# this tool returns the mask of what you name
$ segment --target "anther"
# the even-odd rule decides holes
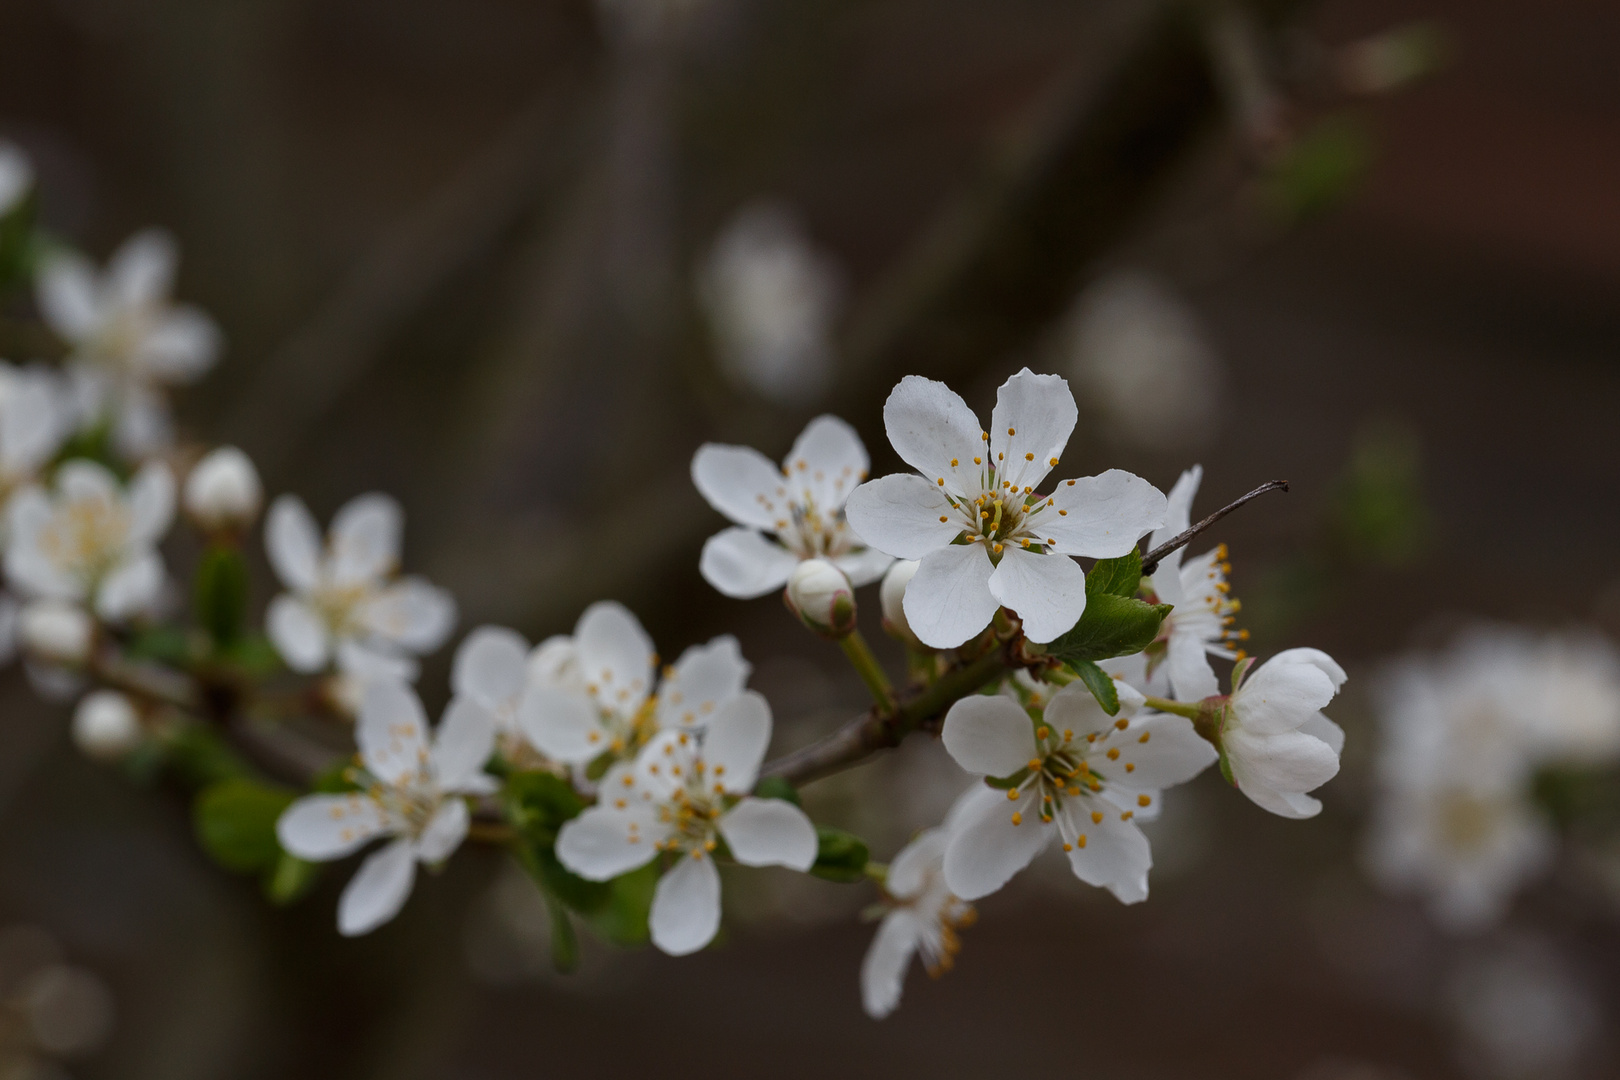
[[[1070,852],[1073,850],[1073,846],[1066,842],[1062,845],[1064,852]]]
[[[1033,461],[1034,457],[1033,453],[1026,453],[1026,461]]]
[[[1144,808],[1149,806],[1152,801],[1151,796],[1144,794],[1138,796],[1137,802],[1139,806]]]
[[[1011,821],[1014,826],[1020,825],[1022,821],[1021,813],[1016,812],[1011,815]]]
[[[1134,772],[1135,768],[1134,763],[1125,763],[1125,769],[1127,773]]]
[[[1139,742],[1144,744],[1150,741],[1151,732],[1145,732],[1139,737]]]
[[[1100,824],[1103,818],[1103,813],[1094,811],[1091,815],[1092,820],[1094,824]]]
[[[1014,788],[1007,791],[1007,796],[1010,801],[1015,801],[1019,798],[1019,793],[1018,789]]]
[[[1120,718],[1115,723],[1115,727],[1120,730],[1125,730],[1128,726],[1129,722],[1127,718]]]
[[[1118,747],[1108,749],[1106,756],[1111,760],[1117,760],[1120,752]]]
[[[1037,728],[1036,734],[1038,739],[1044,740],[1050,735],[1050,731],[1049,727],[1045,725],[1042,725]]]
[[[1085,848],[1087,845],[1087,838],[1085,834],[1077,835],[1076,844],[1079,848]]]
[[[945,482],[943,478],[939,478],[937,482],[939,486],[943,486]]]
[[[958,466],[958,459],[954,458],[951,461],[951,465],[953,468]]]

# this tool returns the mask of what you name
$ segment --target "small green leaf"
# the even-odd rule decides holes
[[[755,786],[754,793],[757,797],[777,799],[789,802],[796,806],[802,806],[801,800],[797,791],[791,783],[782,777],[772,776],[759,781]]]
[[[1087,660],[1069,661],[1069,667],[1076,672],[1102,708],[1110,716],[1116,715],[1120,708],[1117,691],[1114,681],[1094,662]]]
[[[574,790],[567,780],[552,773],[540,771],[513,772],[507,779],[504,790],[508,820],[532,843],[548,847],[555,841],[556,832],[567,821],[578,815],[585,807],[584,801]]]
[[[550,918],[552,962],[555,970],[563,974],[572,973],[578,966],[578,941],[568,910],[557,898],[543,891],[544,897]]]
[[[268,899],[278,905],[287,905],[300,899],[310,891],[319,878],[321,865],[282,852],[265,882],[265,892]]]
[[[1137,592],[1142,574],[1141,552],[1133,548],[1127,555],[1113,559],[1099,560],[1086,575],[1086,589],[1088,600],[1093,596],[1105,594],[1123,597],[1133,597]]]
[[[1088,596],[1086,609],[1076,626],[1046,647],[1049,653],[1070,664],[1083,660],[1100,661],[1141,651],[1156,639],[1164,619],[1173,608],[1167,604],[1152,605],[1138,599],[1106,593]]]
[[[842,830],[826,826],[818,826],[818,855],[810,871],[814,875],[833,881],[846,883],[862,880],[869,858],[869,850],[865,842],[855,835]]]
[[[241,638],[246,622],[249,580],[245,563],[239,550],[231,545],[215,544],[206,551],[199,562],[194,582],[194,605],[197,622],[207,633],[217,649],[229,648]]]
[[[174,667],[189,668],[196,659],[197,653],[191,636],[183,629],[176,627],[156,627],[135,632],[129,639],[125,652],[130,659],[152,661]]]
[[[656,859],[640,868],[620,876],[608,883],[610,894],[608,904],[587,918],[594,930],[608,940],[623,946],[638,946],[646,943],[650,937],[648,924],[651,906],[659,877],[659,866]]]
[[[194,805],[194,823],[200,844],[216,862],[228,869],[241,872],[265,871],[273,868],[282,855],[275,829],[277,820],[294,798],[293,792],[244,779],[230,779],[210,786],[199,795]]]
[[[193,788],[204,788],[224,781],[252,776],[252,770],[236,753],[226,746],[212,729],[196,723],[176,729],[164,739],[165,763],[183,783]]]

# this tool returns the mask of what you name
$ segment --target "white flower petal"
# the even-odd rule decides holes
[[[588,684],[598,686],[598,701],[624,715],[632,714],[646,699],[651,689],[655,652],[651,641],[635,616],[623,605],[610,601],[592,603],[576,624],[574,640],[582,676]]]
[[[949,831],[948,827],[929,828],[920,833],[891,860],[884,889],[897,899],[908,900],[916,898],[929,883],[931,877],[941,872]]]
[[[58,250],[50,253],[42,260],[37,279],[37,298],[40,309],[46,321],[56,333],[70,342],[79,343],[95,333],[103,317],[98,296],[95,266],[89,259],[77,252]]]
[[[806,872],[815,863],[818,851],[818,838],[814,825],[800,808],[783,800],[750,797],[743,798],[719,819],[717,826],[738,863],[748,866],[782,866]]]
[[[791,478],[790,490],[801,503],[812,505],[824,516],[835,514],[843,505],[854,488],[864,480],[869,466],[868,456],[859,437],[850,425],[836,416],[822,415],[811,421],[797,439],[783,465],[783,473]]]
[[[1340,665],[1327,654],[1318,649],[1297,647],[1281,651],[1271,658],[1270,663],[1280,666],[1292,664],[1303,664],[1315,667],[1328,676],[1335,692],[1341,689],[1347,678],[1346,674]]]
[[[994,569],[981,544],[947,546],[923,557],[917,572],[908,584],[903,598],[903,610],[914,633],[923,643],[935,648],[955,648],[984,630],[1001,605],[987,585]]]
[[[431,757],[436,780],[442,790],[453,792],[488,786],[481,781],[484,766],[495,750],[496,720],[487,709],[468,698],[457,698],[451,702],[434,736]]]
[[[1123,556],[1135,548],[1138,540],[1164,522],[1166,497],[1144,479],[1116,468],[1095,476],[1060,482],[1050,496],[1051,503],[1032,517],[1029,528],[1043,537],[1057,540],[1056,552],[1073,556],[1112,558]]]
[[[1039,486],[1063,451],[1076,423],[1078,411],[1066,380],[1056,375],[1036,375],[1026,367],[1010,378],[999,388],[991,422],[990,447],[1000,477],[1011,482],[1014,488]]]
[[[718,931],[721,913],[719,876],[711,858],[701,856],[680,858],[674,867],[659,880],[651,907],[649,925],[654,944],[668,955],[681,956],[695,952],[707,945]]]
[[[556,856],[568,870],[588,880],[606,881],[644,865],[658,853],[656,845],[667,838],[668,828],[658,823],[655,812],[649,807],[632,803],[621,809],[601,805],[588,808],[562,826],[556,842]],[[618,786],[604,783],[603,799]]]
[[[684,652],[659,688],[658,699],[659,726],[696,730],[705,726],[718,707],[741,692],[751,671],[751,665],[743,658],[736,638],[725,634],[701,646],[693,646]]]
[[[1196,464],[1181,473],[1168,495],[1164,523],[1152,533],[1147,545],[1148,550],[1152,550],[1189,528],[1191,523],[1191,507],[1201,483],[1203,472],[1201,465]],[[1165,590],[1157,586],[1179,578],[1178,573],[1185,548],[1178,548],[1161,560],[1153,579],[1157,591],[1164,602],[1176,603],[1178,601],[1165,598]]]
[[[705,543],[700,558],[700,572],[706,582],[724,595],[737,599],[752,599],[783,588],[799,560],[797,556],[773,540],[750,528],[734,526],[712,536]]]
[[[517,714],[517,726],[532,745],[548,757],[565,764],[584,764],[599,755],[607,747],[603,737],[600,715],[594,704],[583,695],[549,686],[537,685],[528,687],[521,698]]]
[[[280,580],[290,589],[307,593],[318,585],[321,553],[321,538],[317,524],[304,503],[294,495],[282,495],[274,501],[267,516],[265,535],[267,555]]]
[[[313,672],[325,667],[330,655],[330,645],[325,623],[314,610],[290,594],[281,594],[272,599],[267,609],[266,626],[268,635],[283,659],[292,670],[304,673]]]
[[[831,560],[848,579],[853,587],[860,587],[880,580],[895,561],[893,557],[873,547],[861,547],[853,550],[849,553]]]
[[[185,383],[195,380],[213,365],[223,348],[223,337],[216,323],[200,309],[190,306],[177,306],[165,312],[136,347],[131,363],[139,373],[162,382]]]
[[[144,465],[130,483],[128,494],[130,514],[130,543],[138,545],[157,543],[168,530],[174,515],[176,496],[176,484],[173,473],[165,463],[153,461]]]
[[[1298,731],[1287,731],[1277,734],[1260,736],[1241,730],[1227,730],[1223,737],[1223,744],[1234,779],[1240,791],[1263,808],[1287,817],[1309,817],[1320,811],[1320,802],[1303,794],[1320,786],[1338,773],[1339,757],[1325,741]]]
[[[962,398],[943,383],[909,374],[897,384],[884,404],[885,428],[890,441],[899,456],[931,483],[944,479],[943,487],[956,495],[966,495],[977,486],[978,467],[971,464],[974,454],[983,454],[987,447],[980,424]],[[863,537],[876,546],[884,546],[862,530]],[[909,558],[918,556],[890,551],[898,557]]]
[[[6,508],[9,541],[5,553],[6,573],[13,587],[28,597],[73,600],[83,600],[85,589],[81,580],[56,562],[42,546],[42,539],[54,516],[50,497],[40,488],[31,485],[13,495]]]
[[[1278,662],[1279,657],[1274,657],[1247,678],[1232,699],[1233,720],[1244,730],[1258,736],[1274,735],[1293,731],[1327,705],[1336,693],[1332,678],[1316,664],[1308,661]]]
[[[1040,823],[1037,798],[1028,789],[1016,800],[1009,800],[1004,792],[981,786],[963,806],[947,846],[944,865],[945,880],[952,893],[964,900],[975,900],[994,892],[1030,863],[1051,839],[1052,830]],[[1020,815],[1021,825],[1011,824],[1014,813]]]
[[[336,513],[330,527],[330,557],[329,572],[333,581],[340,585],[363,584],[373,582],[393,572],[399,564],[404,520],[403,510],[395,499],[382,493],[368,493],[352,499]]]
[[[849,524],[867,545],[897,558],[918,559],[951,543],[963,529],[961,514],[950,502],[945,488],[914,474],[893,474],[861,485],[850,496],[846,510]]]
[[[1170,683],[1177,700],[1187,702],[1197,702],[1219,693],[1219,683],[1208,657],[1204,639],[1195,633],[1172,633],[1168,641],[1165,665]]]
[[[451,681],[455,695],[466,697],[493,711],[515,703],[521,694],[524,686],[529,647],[523,636],[510,629],[494,626],[481,626],[472,631],[462,642],[455,653]]]
[[[415,856],[422,861],[431,864],[443,862],[460,846],[468,831],[470,817],[466,802],[459,798],[451,798],[442,803],[422,831],[415,844]]]
[[[413,682],[419,674],[418,666],[414,659],[392,649],[386,642],[374,641],[363,644],[350,638],[344,638],[336,643],[336,668],[345,676],[363,684],[378,679],[386,679],[405,683]]]
[[[423,578],[412,576],[393,582],[366,600],[356,611],[356,620],[373,634],[418,654],[435,651],[452,633],[456,620],[456,604],[449,592],[433,585]]]
[[[1151,851],[1147,839],[1133,821],[1123,819],[1123,812],[1103,800],[1080,797],[1067,800],[1060,812],[1065,819],[1061,831],[1070,848],[1066,856],[1075,875],[1090,885],[1107,888],[1124,904],[1140,902],[1148,896],[1148,874],[1152,864]]]
[[[1118,719],[1134,717],[1145,702],[1141,693],[1127,683],[1115,679],[1115,690],[1121,707],[1116,715],[1106,713],[1083,683],[1075,682],[1059,690],[1047,704],[1044,715],[1046,723],[1058,730],[1073,730],[1079,736],[1112,731]]]
[[[540,643],[530,654],[525,666],[525,682],[566,690],[570,692],[584,693],[584,681],[581,675],[577,651],[572,638],[566,635],[553,635]]]
[[[356,739],[365,768],[376,778],[390,784],[403,784],[426,769],[430,755],[427,733],[427,718],[416,692],[404,683],[381,678],[366,685],[356,726]]]
[[[1335,755],[1341,755],[1345,741],[1345,733],[1339,725],[1320,712],[1303,723],[1297,730],[1304,734],[1320,739],[1330,748]]]
[[[117,390],[112,436],[115,449],[127,458],[136,459],[151,457],[164,452],[174,444],[173,422],[167,396],[158,388],[136,380],[125,380]]]
[[[918,934],[914,918],[908,910],[896,909],[885,916],[863,960],[861,972],[862,1007],[872,1019],[881,1019],[892,1013],[899,1005],[905,973],[918,946]]]
[[[1050,642],[1074,627],[1086,605],[1085,572],[1074,560],[1061,554],[1040,554],[1009,545],[1001,554],[1001,560],[989,580],[989,589],[1002,605],[1013,609],[1020,617],[1026,637],[1036,643]]]
[[[744,794],[752,790],[771,737],[772,717],[766,698],[754,691],[744,691],[721,706],[710,723],[703,742],[703,757],[710,769],[712,778],[729,793]]]
[[[414,882],[416,858],[411,841],[402,837],[368,856],[355,876],[345,888],[340,899],[338,919],[339,932],[346,936],[363,935],[392,919],[403,906],[411,891]]]
[[[968,772],[995,777],[1006,777],[1025,767],[1036,752],[1033,723],[1023,708],[1009,698],[1001,696],[970,695],[955,702],[947,713],[942,730],[942,741],[953,759]]]
[[[178,247],[172,235],[163,229],[147,228],[130,237],[109,259],[104,280],[105,300],[117,308],[128,311],[151,307],[164,301],[171,290],[178,262]]]
[[[1106,737],[1093,744],[1098,750],[1088,760],[1093,773],[1103,779],[1111,791],[1116,784],[1132,791],[1154,791],[1187,782],[1218,760],[1218,754],[1211,744],[1199,736],[1188,719],[1170,714],[1149,713],[1125,720],[1126,728],[1113,728]],[[1118,751],[1118,757],[1103,757],[1106,748],[1107,752]],[[1125,808],[1136,810],[1134,805]]]
[[[345,794],[315,794],[302,797],[290,805],[277,820],[276,831],[279,843],[286,852],[302,859],[324,861],[341,858],[357,850],[371,839],[388,829],[386,817],[380,806],[372,799],[360,793]]]
[[[137,553],[111,570],[99,585],[95,600],[96,613],[107,622],[122,622],[150,610],[156,603],[161,593],[165,575],[162,559],[154,549],[147,549]]]
[[[692,459],[691,474],[695,486],[712,507],[738,524],[771,532],[786,526],[781,523],[790,518],[789,494],[782,474],[772,462],[758,451],[749,447],[708,443],[700,447]]]
[[[63,463],[56,472],[55,487],[60,497],[70,502],[93,502],[113,504],[119,500],[120,486],[116,477],[104,465],[85,459],[76,458]]]

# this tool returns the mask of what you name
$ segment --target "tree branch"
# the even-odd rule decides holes
[[[1164,557],[1187,544],[1201,533],[1235,510],[1261,495],[1274,490],[1289,491],[1289,482],[1284,480],[1275,480],[1262,485],[1233,501],[1149,552],[1143,557],[1142,572],[1144,576],[1154,572]]]

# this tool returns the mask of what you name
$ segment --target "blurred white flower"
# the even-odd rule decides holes
[[[113,690],[98,690],[84,697],[75,709],[71,729],[74,742],[85,755],[96,760],[111,761],[121,758],[138,745],[142,736],[142,728],[134,705],[126,695]]]
[[[74,419],[66,385],[59,373],[42,365],[18,367],[0,361],[0,499],[37,478],[40,471],[55,455],[72,431]]]
[[[805,404],[821,398],[832,381],[834,354],[830,333],[840,305],[842,287],[835,263],[812,248],[794,213],[779,205],[755,202],[737,213],[715,242],[700,276],[700,294],[718,344],[722,368],[734,381],[770,401],[785,405]]]
[[[453,597],[420,577],[397,577],[403,529],[403,512],[395,499],[374,492],[354,498],[335,514],[324,546],[317,524],[301,500],[284,494],[271,505],[266,524],[266,546],[270,561],[287,592],[274,597],[267,611],[267,633],[290,668],[303,672],[317,672],[335,660],[340,672],[360,684],[382,676],[409,681],[417,675],[414,656],[426,654],[442,645],[454,628],[456,613]]]
[[[1223,712],[1220,739],[1222,761],[1232,783],[1253,802],[1272,813],[1291,818],[1309,818],[1321,812],[1320,801],[1306,794],[1330,780],[1337,772],[1345,735],[1340,727],[1321,713],[1347,679],[1343,669],[1321,650],[1296,647],[1274,655],[1245,679],[1249,665],[1241,662],[1233,674],[1233,690]]]
[[[498,783],[482,769],[494,750],[495,730],[490,714],[466,701],[451,704],[430,743],[427,718],[413,689],[401,683],[381,679],[366,686],[356,726],[356,737],[366,775],[364,790],[348,794],[318,794],[302,797],[285,810],[276,826],[282,848],[300,858],[325,862],[345,857],[381,835],[396,838],[368,856],[341,896],[338,918],[340,932],[348,936],[364,934],[392,919],[405,903],[413,886],[416,863],[440,864],[454,852],[467,834],[470,817],[465,795],[492,794]]]
[[[84,426],[92,427],[110,418],[114,440],[121,451],[138,459],[162,449],[173,439],[164,389],[168,385],[192,382],[216,362],[223,343],[214,321],[196,307],[169,302],[178,260],[177,246],[168,232],[152,229],[133,235],[110,259],[104,272],[98,272],[90,259],[67,249],[55,250],[41,262],[37,283],[39,307],[50,327],[71,346],[71,363]]]
[[[517,706],[517,726],[538,751],[556,761],[580,766],[606,753],[621,758],[632,754],[661,730],[699,731],[742,693],[751,669],[734,637],[726,635],[687,649],[674,666],[667,667],[654,695],[657,659],[651,641],[635,616],[620,604],[606,600],[592,605],[581,617],[571,638],[551,638],[538,647],[527,662],[526,684]]]
[[[748,447],[706,443],[695,453],[690,471],[695,485],[708,503],[738,525],[709,537],[701,555],[700,570],[706,581],[725,595],[737,598],[754,598],[783,587],[800,559],[825,559],[837,565],[856,587],[878,580],[891,561],[890,557],[864,544],[845,522],[845,504],[856,485],[866,478],[869,461],[863,444],[850,425],[831,415],[815,418],[801,433],[780,470],[760,452]]]
[[[24,199],[34,185],[34,170],[28,157],[22,149],[8,141],[0,140],[0,217],[7,215]]]
[[[94,619],[76,602],[51,599],[32,601],[21,609],[18,619],[18,637],[23,647],[35,659],[51,664],[81,665],[89,658],[95,631]]]
[[[1106,431],[1119,442],[1162,451],[1208,443],[1220,414],[1223,377],[1221,365],[1196,316],[1166,281],[1139,271],[1120,271],[1099,280],[1082,294],[1065,332],[1063,348],[1069,359],[1069,371],[1085,400],[1098,410]]]
[[[1165,556],[1149,580],[1158,602],[1174,605],[1163,623],[1156,643],[1164,652],[1148,656],[1147,673],[1150,679],[1161,661],[1174,698],[1192,703],[1219,693],[1219,683],[1208,656],[1236,659],[1242,655],[1228,645],[1243,635],[1229,629],[1241,604],[1230,596],[1224,546],[1183,562],[1184,547]],[[1197,465],[1183,472],[1169,494],[1165,524],[1153,533],[1147,544],[1149,551],[1190,527],[1190,510],[1202,477],[1202,467]]]
[[[936,977],[949,970],[960,947],[959,931],[973,924],[976,910],[951,892],[944,879],[944,861],[951,822],[923,831],[895,856],[890,864],[883,887],[886,911],[861,966],[862,1005],[869,1016],[882,1020],[899,1006],[904,977],[914,955],[920,954],[927,973]]]
[[[203,528],[211,530],[242,529],[252,523],[262,505],[263,489],[254,465],[245,453],[233,446],[222,446],[205,455],[191,470],[183,489],[183,503],[186,510]]]
[[[561,827],[556,854],[565,867],[589,880],[604,881],[641,867],[666,850],[675,858],[658,882],[648,922],[654,944],[670,955],[687,955],[707,945],[718,929],[721,915],[720,878],[711,855],[723,838],[735,861],[745,866],[783,866],[806,872],[815,861],[819,844],[814,826],[799,807],[785,801],[750,796],[771,735],[771,710],[762,695],[748,690],[723,704],[702,734],[685,731],[663,731],[644,746],[633,764],[616,765],[604,778],[598,803]]]
[[[1016,610],[1030,641],[1049,642],[1074,626],[1085,608],[1085,571],[1070,556],[1109,558],[1126,555],[1141,537],[1164,522],[1166,497],[1140,477],[1118,470],[1057,484],[1050,496],[1033,494],[1057,463],[1077,420],[1077,410],[1065,380],[1055,375],[1037,375],[1025,368],[1001,385],[987,434],[965,402],[944,384],[915,376],[904,377],[886,401],[883,415],[888,436],[897,453],[918,473],[893,474],[862,485],[850,495],[847,511],[851,525],[873,547],[899,558],[920,560],[921,565],[905,590],[904,611],[917,638],[935,648],[955,648],[984,630],[1002,605]]]
[[[1557,1080],[1562,1077],[1592,1075],[1579,1069],[1580,1059],[1600,1035],[1604,1019],[1601,1006],[1549,943],[1537,938],[1518,936],[1492,942],[1482,953],[1467,957],[1449,974],[1447,990],[1448,1003],[1463,1040],[1462,1055],[1469,1072],[1483,1080]]]
[[[971,696],[957,701],[947,714],[941,736],[948,752],[967,772],[999,781],[972,789],[957,813],[945,855],[945,880],[953,893],[970,901],[997,891],[1057,837],[1075,876],[1092,885],[1106,888],[1125,904],[1146,899],[1152,852],[1133,818],[1157,816],[1161,789],[1188,781],[1217,760],[1216,750],[1183,717],[1143,711],[1144,698],[1128,685],[1116,684],[1120,705],[1117,718],[1107,715],[1084,684],[1074,683],[1052,696],[1038,724],[1023,707],[1005,696]]]
[[[75,459],[57,469],[51,492],[32,484],[15,493],[6,509],[11,538],[5,554],[6,573],[13,587],[26,598],[67,601],[87,606],[103,619],[116,623],[149,611],[160,598],[166,572],[156,546],[169,527],[174,512],[174,478],[166,465],[148,462],[125,488],[110,471],[95,462]]]

